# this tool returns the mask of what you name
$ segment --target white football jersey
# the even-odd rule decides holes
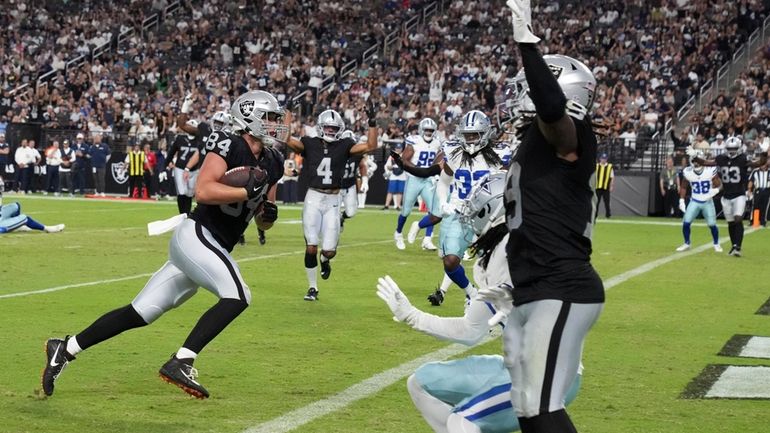
[[[692,192],[692,199],[700,202],[704,202],[711,199],[712,180],[716,173],[717,167],[703,167],[703,170],[700,174],[696,173],[693,167],[689,166],[684,169],[683,174],[686,180],[690,183]]]
[[[414,152],[410,161],[414,166],[422,168],[431,166],[434,162],[435,158],[441,147],[440,139],[435,138],[429,142],[426,142],[422,136],[416,135],[411,135],[406,138],[405,143],[413,148]]]
[[[462,202],[469,197],[474,187],[478,184],[491,172],[501,170],[502,166],[488,164],[480,151],[470,160],[461,147],[446,145],[445,150],[446,163],[454,174],[451,187],[449,200],[459,207]]]

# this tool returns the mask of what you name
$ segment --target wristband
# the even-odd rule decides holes
[[[190,169],[187,167],[185,167],[184,170],[186,172],[190,172]]]

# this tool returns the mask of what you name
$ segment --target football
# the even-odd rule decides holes
[[[219,181],[220,182],[233,187],[244,187],[247,185],[251,172],[254,172],[256,178],[260,184],[261,184],[267,181],[267,175],[266,171],[259,167],[242,166],[231,169],[226,172]]]

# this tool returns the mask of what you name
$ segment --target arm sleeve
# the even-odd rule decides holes
[[[566,103],[566,98],[554,75],[544,60],[541,54],[534,44],[522,43],[518,45],[521,53],[526,79],[530,89],[530,96],[535,106],[537,114],[542,121],[546,123],[552,123],[557,121],[565,115]]]
[[[483,302],[472,300],[463,317],[441,317],[418,310],[405,322],[416,330],[441,339],[467,345],[472,345],[477,343],[487,335],[490,328],[487,322],[494,314],[488,305]]]
[[[425,178],[437,175],[441,172],[441,167],[438,165],[434,165],[427,167],[420,168],[411,165],[403,164],[403,170],[417,177]]]
[[[452,177],[444,171],[441,172],[439,179],[436,185],[436,191],[435,189],[437,203],[441,204],[446,203],[448,197],[449,191],[449,187],[452,181]]]

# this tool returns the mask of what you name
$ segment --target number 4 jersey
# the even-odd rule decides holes
[[[702,203],[708,201],[712,196],[709,191],[711,191],[712,179],[715,176],[717,168],[715,167],[703,167],[702,173],[698,174],[693,167],[686,167],[683,172],[684,178],[690,183],[692,194],[691,198],[696,201]]]
[[[310,176],[309,183],[309,187],[319,189],[337,189],[341,188],[341,184],[346,164],[350,155],[350,150],[355,144],[354,140],[347,138],[328,143],[320,138],[307,136],[300,138],[304,148],[302,154],[304,161],[304,168],[302,173]]]
[[[283,176],[283,156],[279,151],[271,147],[263,147],[258,160],[252,152],[249,146],[242,137],[222,131],[216,131],[211,134],[206,141],[207,158],[223,158],[227,165],[227,170],[238,167],[249,166],[259,166],[268,173],[268,181],[264,188],[264,194],[252,200],[222,205],[198,204],[190,217],[205,226],[225,249],[232,251],[240,236],[244,232],[257,209],[266,198],[267,190]]]

